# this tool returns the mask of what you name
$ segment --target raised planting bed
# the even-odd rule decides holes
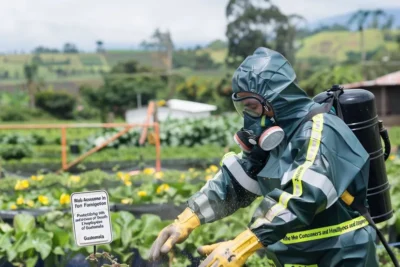
[[[81,173],[83,168],[86,171],[100,169],[104,171],[114,171],[117,166],[120,169],[129,169],[138,168],[141,166],[155,166],[155,160],[147,160],[143,161],[133,160],[110,160],[106,162],[85,162],[72,167],[69,171],[71,173]],[[11,161],[13,162],[6,162],[3,167],[8,173],[13,173],[26,176],[36,172],[39,170],[46,172],[53,172],[58,171],[61,167],[61,163],[38,163]],[[216,165],[220,163],[220,158],[204,159],[176,158],[178,159],[161,159],[161,166],[166,169],[185,170],[192,168],[204,169],[211,165]]]

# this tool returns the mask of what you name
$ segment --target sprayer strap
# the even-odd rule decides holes
[[[328,102],[317,108],[311,110],[303,119],[295,129],[292,134],[289,138],[290,139],[299,129],[305,123],[310,120],[316,115],[323,113],[329,113],[332,107],[332,102]]]
[[[315,115],[323,113],[329,113],[332,107],[331,103],[328,103],[312,110],[305,116],[300,125],[312,119]]]

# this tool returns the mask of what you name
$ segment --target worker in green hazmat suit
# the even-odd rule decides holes
[[[240,208],[247,207],[260,195],[263,199],[247,228],[234,239],[216,244],[203,246],[197,250],[206,257],[200,266],[242,266],[250,256],[259,250],[264,249],[268,257],[266,265],[287,267],[322,266],[378,266],[375,243],[376,235],[375,231],[359,213],[349,206],[356,202],[367,207],[367,190],[369,171],[369,156],[356,137],[341,119],[331,112],[318,113],[304,122],[304,118],[322,106],[312,101],[296,83],[296,75],[290,63],[279,53],[266,48],[258,48],[253,55],[247,57],[235,72],[232,80],[233,94],[232,98],[237,110],[244,118],[244,127],[237,134],[243,152],[237,155],[230,153],[223,158],[220,171],[198,192],[188,200],[188,207],[173,223],[162,230],[150,251],[150,258],[155,260],[163,253],[168,253],[175,244],[183,242],[193,230],[203,224],[210,223],[230,215]],[[270,135],[275,145],[268,144]]]

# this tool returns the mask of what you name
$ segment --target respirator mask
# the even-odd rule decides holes
[[[264,115],[273,109],[261,96],[248,92],[241,92],[232,94],[232,99],[236,110],[244,119],[244,127],[234,135],[234,139],[244,152],[250,152],[256,144],[264,151],[270,151],[279,145],[284,138],[285,134],[282,128],[276,125],[274,118]]]

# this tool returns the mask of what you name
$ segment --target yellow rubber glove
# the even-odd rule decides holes
[[[234,240],[219,243],[212,245],[199,247],[197,251],[201,254],[206,255],[210,254],[201,264],[199,267],[218,267],[222,266],[227,267],[238,267],[243,265],[251,255],[259,249],[264,247],[263,246],[258,239],[251,230],[248,229],[237,236]]]
[[[200,225],[200,221],[196,214],[190,209],[186,208],[177,218],[173,223],[163,229],[159,234],[152,246],[149,253],[149,258],[154,261],[158,259],[161,253],[168,253],[172,248],[175,244],[180,243],[187,239],[187,238],[192,231]]]

